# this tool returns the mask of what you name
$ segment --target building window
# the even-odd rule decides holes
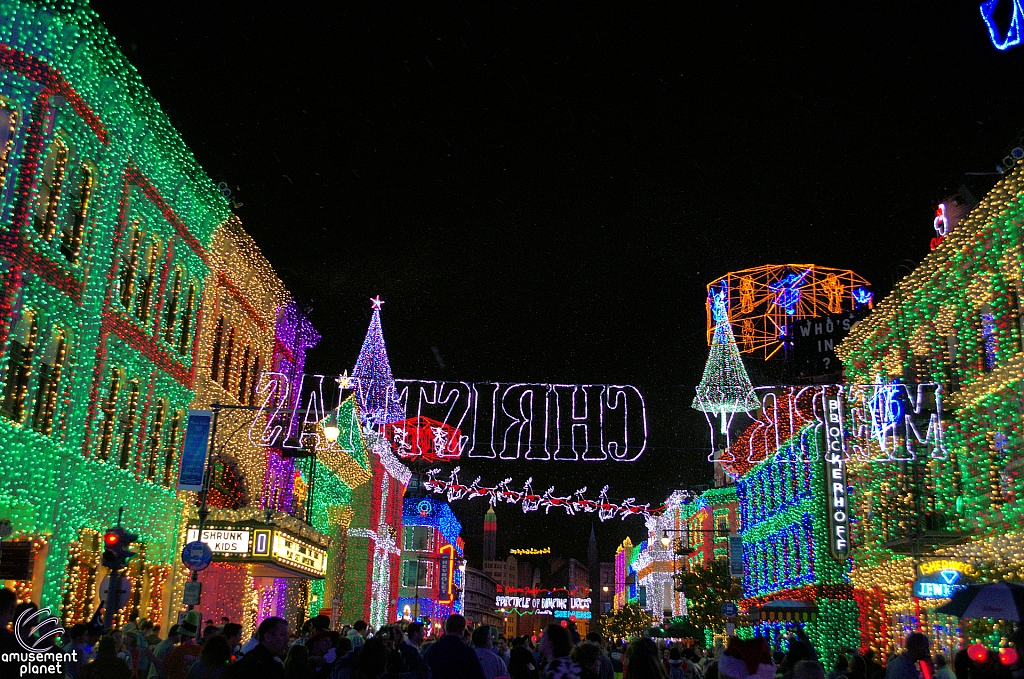
[[[5,104],[0,105],[0,190],[6,186],[6,177],[14,144],[16,125],[17,127],[17,112]]]
[[[49,240],[55,232],[58,211],[68,160],[68,149],[64,142],[58,138],[50,144],[43,165],[43,172],[38,185],[38,199],[34,221],[36,230],[44,240]]]
[[[9,356],[2,411],[3,415],[20,423],[23,417],[30,379],[33,356],[37,337],[37,326],[34,313],[25,311],[9,335],[8,352]]]
[[[143,265],[144,269],[141,284],[141,295],[135,310],[136,317],[145,323],[150,317],[150,311],[160,256],[160,242],[154,238],[149,247]]]
[[[93,189],[93,171],[90,165],[83,164],[80,171],[81,176],[77,191],[71,197],[68,208],[70,212],[65,220],[62,232],[61,252],[69,262],[73,264],[77,263],[80,252]]]
[[[985,372],[989,372],[995,369],[996,365],[997,349],[996,326],[994,314],[990,305],[986,303],[980,309],[982,347],[983,359],[983,368]]]
[[[260,377],[260,360],[258,354],[253,361],[250,381],[249,404],[256,404],[256,392]]]
[[[220,317],[214,335],[211,358],[210,371],[211,381],[220,383],[221,365],[221,355],[223,342],[224,324],[224,318]]]
[[[189,352],[189,348],[191,341],[192,321],[195,293],[195,289],[194,284],[190,284],[185,306],[182,310],[183,314],[182,319],[182,330],[179,339],[179,353],[183,356],[187,356]]]
[[[429,562],[406,561],[403,566],[402,587],[412,587],[425,588],[430,586],[428,573],[429,571]]]
[[[39,382],[34,420],[34,428],[41,433],[47,434],[51,433],[59,389],[61,376],[66,356],[66,340],[64,332],[60,330],[56,330],[53,335],[41,362]]]
[[[101,434],[100,448],[98,456],[99,460],[106,460],[109,455],[113,439],[118,400],[123,378],[119,369],[112,369],[107,396],[101,408],[103,419]]]
[[[181,443],[185,415],[184,411],[178,411],[175,415],[172,421],[165,451],[164,462],[164,472],[163,476],[164,486],[169,488],[172,487],[176,459]]]
[[[150,481],[154,480],[156,476],[158,465],[158,461],[162,445],[162,433],[166,406],[164,401],[160,401],[156,406],[150,428],[150,434],[147,449],[146,479]]]
[[[249,367],[250,349],[247,345],[244,350],[240,364],[240,371],[237,395],[240,403],[245,404],[247,395],[249,391],[248,385],[249,373]]]
[[[231,371],[233,367],[233,355],[235,336],[235,329],[232,327],[228,335],[225,351],[225,357],[222,375],[222,385],[225,390],[230,391],[231,386]]]
[[[141,240],[141,233],[138,227],[138,222],[135,222],[126,237],[124,246],[122,247],[121,258],[118,275],[119,295],[121,306],[126,310],[130,310],[135,292],[136,278]]]
[[[431,551],[433,547],[433,528],[429,526],[415,526],[408,527],[403,531],[404,549],[408,551]]]
[[[178,298],[181,291],[181,274],[180,270],[176,270],[165,307],[163,335],[164,334],[165,343],[174,345],[174,335],[177,323],[178,303]]]
[[[134,430],[139,397],[139,387],[138,382],[130,382],[127,406],[123,411],[120,423],[120,446],[119,467],[128,469],[132,461],[132,455],[134,444]]]

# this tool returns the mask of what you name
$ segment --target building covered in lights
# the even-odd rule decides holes
[[[860,645],[884,651],[895,646],[907,631],[921,629],[931,637],[934,649],[950,653],[959,646],[978,642],[996,646],[1007,631],[994,621],[972,620],[969,626],[931,611],[964,583],[1024,579],[1024,468],[1022,420],[1024,397],[1024,316],[1021,305],[1023,256],[1021,230],[1024,172],[1019,165],[1003,177],[971,212],[954,224],[955,211],[940,203],[932,251],[850,334],[837,351],[844,364],[847,384],[869,384],[882,403],[865,454],[850,459],[853,566],[851,577],[860,613]],[[913,431],[905,425],[921,407],[934,414]]]
[[[394,620],[416,620],[426,623],[430,636],[443,634],[443,623],[449,614],[463,612],[462,592],[464,585],[463,541],[460,535],[462,528],[448,504],[416,492],[417,486],[414,481],[408,496],[404,499],[402,521],[402,546],[399,593],[394,611]]]
[[[124,507],[123,526],[139,536],[129,574],[132,585],[130,601],[122,612],[161,621],[169,605],[169,578],[178,554],[178,531],[184,505],[174,490],[186,410],[193,400],[198,359],[196,318],[210,269],[209,250],[215,231],[230,220],[229,206],[86,3],[35,3],[8,1],[3,3],[4,26],[0,74],[0,365],[3,392],[0,421],[0,517],[12,519],[16,549],[4,549],[6,583],[20,595],[61,613],[65,625],[88,620],[97,607],[96,584],[102,576],[100,536]]]

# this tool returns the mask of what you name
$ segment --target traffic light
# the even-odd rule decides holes
[[[135,556],[135,552],[129,550],[130,545],[139,538],[136,534],[129,533],[119,526],[107,530],[103,538],[104,548],[101,561],[102,565],[112,570],[124,568],[131,557]]]

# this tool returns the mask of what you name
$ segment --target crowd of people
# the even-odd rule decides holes
[[[405,622],[373,630],[362,620],[334,631],[326,615],[312,618],[293,634],[286,620],[275,617],[263,619],[253,637],[243,642],[243,626],[226,618],[203,621],[200,612],[192,610],[162,638],[160,627],[141,619],[104,634],[99,623],[73,625],[54,648],[78,659],[63,666],[65,676],[75,679],[777,679],[1024,679],[1024,662],[1004,664],[996,653],[973,659],[961,649],[949,663],[941,654],[932,655],[928,638],[919,632],[908,635],[903,652],[888,657],[884,669],[871,651],[839,653],[827,670],[802,628],[796,628],[785,644],[788,651],[772,653],[765,639],[730,637],[726,643],[710,649],[642,637],[613,643],[594,631],[581,638],[572,623],[547,625],[538,636],[504,637],[496,628],[481,624],[470,630],[463,615],[448,616],[441,636],[427,640],[423,623]],[[9,632],[8,627],[35,606],[29,602],[17,604],[12,590],[0,589],[0,652],[18,649],[14,638],[42,640],[46,629],[33,624]],[[1018,632],[1014,647],[1024,647],[1024,635]]]

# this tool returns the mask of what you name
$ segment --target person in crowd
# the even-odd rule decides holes
[[[380,679],[386,675],[390,652],[383,638],[374,636],[367,640],[364,645],[359,651],[359,656],[354,669],[349,676],[353,679]]]
[[[185,679],[219,679],[231,661],[232,655],[230,641],[222,634],[217,634],[212,636],[203,644],[201,653],[198,661],[192,665]]]
[[[648,638],[636,638],[628,645],[623,656],[623,679],[665,679],[666,675],[659,651],[654,641]]]
[[[669,649],[668,670],[669,679],[695,679],[696,676],[694,667],[687,658],[685,658],[678,645],[674,645]]]
[[[828,679],[844,679],[847,677],[849,669],[849,661],[844,653],[838,653],[832,670],[828,675]]]
[[[524,644],[520,643],[513,646],[510,652],[510,657],[508,665],[509,676],[513,679],[539,679],[539,667],[533,654]]]
[[[368,626],[366,622],[361,620],[355,622],[351,629],[348,631],[347,635],[351,642],[353,651],[358,651],[366,640]]]
[[[452,614],[445,620],[445,634],[428,648],[424,654],[424,658],[431,671],[433,679],[484,679],[483,670],[475,652],[461,640],[466,627],[466,620],[462,615]]]
[[[493,643],[491,637],[491,627],[487,625],[478,625],[471,635],[473,647],[486,679],[494,679],[498,677],[507,676],[507,667],[504,661],[493,649]]]
[[[132,676],[136,678],[140,676],[140,666],[142,655],[134,623],[129,623],[122,632],[122,650],[118,654],[128,665],[132,672]]]
[[[961,648],[954,654],[953,661],[953,669],[956,679],[970,679],[970,674],[972,662],[965,648]]]
[[[917,662],[930,660],[930,646],[928,638],[919,632],[914,632],[907,635],[905,642],[905,650],[890,661],[885,675],[886,679],[919,679],[920,675],[917,666]]]
[[[793,667],[793,679],[825,679],[824,667],[816,660],[802,660]]]
[[[233,655],[235,655],[236,651],[240,645],[243,633],[243,628],[241,624],[228,622],[223,625],[221,629],[221,633],[227,640],[230,646]]]
[[[875,651],[872,649],[867,649],[863,655],[866,666],[867,679],[883,679],[885,674],[885,669],[875,659]]]
[[[944,654],[938,653],[934,656],[935,668],[934,679],[957,679],[951,667],[947,664],[947,660]],[[850,679],[854,679],[851,674]]]
[[[316,675],[314,669],[310,663],[310,652],[309,647],[303,644],[293,644],[288,648],[286,657],[284,663],[284,676],[288,679],[313,679]]]
[[[599,656],[599,666],[598,675],[599,679],[614,679],[614,672],[611,660],[603,645],[601,635],[597,632],[592,631],[587,633],[585,639],[590,642],[595,644],[600,648],[601,652]]]
[[[494,650],[502,659],[507,665],[509,658],[509,652],[508,641],[504,635],[499,635],[495,645]]]
[[[284,670],[279,658],[285,655],[289,641],[289,629],[286,621],[278,617],[270,617],[263,620],[257,630],[257,645],[248,653],[228,668],[223,675],[223,679],[279,679],[284,677]]]
[[[789,649],[779,669],[781,670],[783,679],[793,679],[793,675],[796,665],[805,660],[813,660],[811,647],[795,637],[791,637],[789,645]]]
[[[121,659],[117,657],[117,640],[111,636],[103,636],[98,643],[96,659],[85,668],[84,679],[131,679],[132,674],[127,664]]]
[[[547,663],[544,669],[543,679],[578,679],[580,672],[580,667],[570,658],[572,647],[571,638],[567,629],[553,622],[545,627],[540,644],[540,651]]]
[[[317,676],[328,676],[331,668],[337,657],[337,653],[335,649],[335,642],[330,633],[322,631],[316,634],[306,642],[306,646],[309,652],[309,664],[314,670]]]
[[[66,644],[61,649],[62,653],[72,653],[77,657],[77,661],[64,661],[64,671],[67,679],[80,679],[83,669],[87,662],[88,648],[87,638],[88,632],[88,626],[82,622],[72,626],[68,632]]]
[[[589,641],[582,641],[573,648],[570,654],[571,659],[580,667],[580,679],[600,679],[600,674],[602,650],[599,645]]]
[[[200,643],[205,644],[208,639],[215,635],[220,633],[221,629],[215,625],[209,624],[204,627]]]
[[[609,656],[613,667],[614,677],[616,679],[621,679],[623,670],[623,666],[622,662],[623,656],[623,650],[620,644],[616,643],[612,645]]]
[[[167,656],[164,665],[167,675],[167,679],[185,679],[191,665],[198,661],[201,651],[201,646],[195,642],[195,638],[199,632],[201,621],[201,615],[198,611],[192,610],[187,612],[184,619],[178,626],[178,633],[182,643],[173,648]]]
[[[850,662],[850,668],[846,675],[848,679],[868,679],[867,674],[867,666],[863,657],[859,654],[855,654]]]
[[[160,644],[163,640],[161,636],[160,637],[161,627],[159,624],[153,624],[147,636],[147,641],[149,646],[154,647]]]
[[[149,673],[147,679],[168,679],[168,674],[166,664],[167,658],[181,638],[179,634],[179,625],[175,624],[170,627],[167,639],[162,641],[157,644],[153,651]]]
[[[431,675],[430,669],[419,650],[424,640],[425,632],[423,624],[418,622],[412,622],[407,625],[404,636],[398,646],[398,651],[407,671],[411,673],[416,679],[430,679]]]

